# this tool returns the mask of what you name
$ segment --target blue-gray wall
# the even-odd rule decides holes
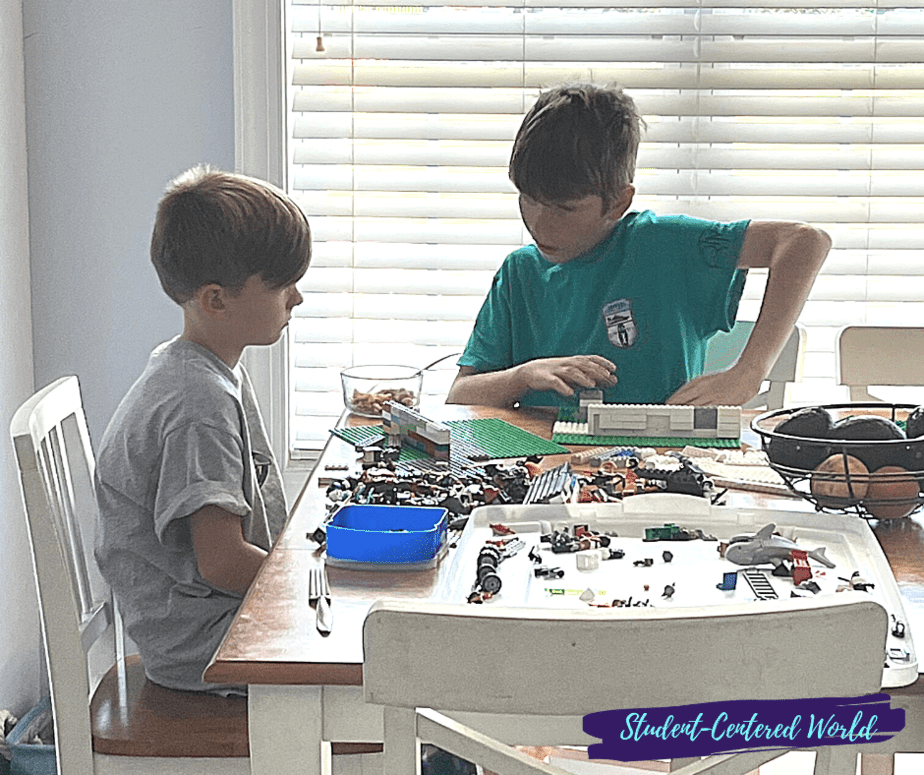
[[[78,375],[92,438],[97,441],[118,401],[141,370],[152,347],[180,331],[180,311],[162,294],[146,254],[156,203],[170,177],[200,161],[231,170],[234,157],[232,0],[0,0],[0,199],[19,191],[14,214],[0,212],[0,277],[5,287],[0,292],[4,364],[0,369],[0,421],[5,439],[12,410],[31,392],[66,374]],[[7,441],[0,461],[0,621],[4,631],[0,653],[0,707],[22,712],[35,697],[38,654],[37,619],[12,624],[9,612],[34,610],[31,566],[25,554],[25,529]],[[28,184],[28,251],[15,241],[15,226],[22,232],[26,204],[22,136],[8,130],[7,105],[21,108],[22,64],[16,81],[16,43],[21,40],[24,62],[25,114]],[[7,298],[16,289],[15,318],[9,321]],[[30,300],[32,342],[27,341]],[[26,294],[31,273],[31,300]]]

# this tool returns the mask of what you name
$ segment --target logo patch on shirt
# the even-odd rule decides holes
[[[618,299],[605,304],[602,311],[609,341],[615,346],[622,349],[632,348],[638,337],[638,325],[633,314],[631,299]]]

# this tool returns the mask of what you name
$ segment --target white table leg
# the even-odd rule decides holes
[[[296,686],[252,685],[249,689],[248,714],[252,775],[330,775],[330,745],[322,745],[323,719],[323,686]]]

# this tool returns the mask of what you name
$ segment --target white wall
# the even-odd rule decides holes
[[[4,363],[0,368],[0,430],[6,439],[11,412],[34,388],[39,388],[68,373],[79,376],[92,439],[98,440],[115,406],[142,369],[151,347],[179,332],[180,312],[162,293],[147,254],[156,203],[169,179],[193,164],[204,162],[232,170],[234,161],[232,0],[0,0],[0,333]],[[13,465],[7,441],[0,443],[0,656],[0,708],[26,709],[37,681],[38,634],[34,614],[21,624],[35,609],[31,569]],[[23,128],[21,43],[25,64],[25,123]],[[26,140],[28,151],[28,246],[26,240]],[[29,342],[29,269],[31,273],[32,346]]]
[[[32,339],[30,304],[25,109],[23,74],[21,0],[0,0],[0,351],[2,358],[0,369],[0,624],[0,708],[11,708],[18,714],[29,707],[36,696],[39,671],[39,634],[30,555],[15,466],[8,431],[13,412],[33,391]]]
[[[107,0],[23,0],[30,200],[33,324],[36,388],[66,373],[80,376],[91,435],[98,440],[118,401],[141,370],[153,346],[180,331],[180,311],[161,291],[147,254],[155,206],[168,180],[189,166],[203,161],[228,170],[234,165],[232,0]]]

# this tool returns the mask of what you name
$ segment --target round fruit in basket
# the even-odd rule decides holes
[[[787,419],[777,425],[774,436],[768,442],[767,453],[771,462],[780,466],[809,472],[816,468],[830,453],[830,447],[825,441],[828,437],[834,424],[832,417],[823,407],[806,407],[795,412]],[[780,438],[779,434],[798,438]]]
[[[815,468],[811,476],[810,487],[811,492],[821,506],[839,507],[854,504],[866,496],[869,482],[869,470],[860,459],[849,455],[838,453],[828,457]]]
[[[890,442],[906,439],[905,432],[894,422],[883,417],[868,415],[859,415],[844,418],[835,423],[830,432],[830,438],[834,440],[855,441]],[[861,459],[868,469],[873,471],[886,465],[893,465],[904,462],[900,457],[904,450],[897,445],[877,443],[868,445],[851,445],[848,451],[852,455]]]
[[[896,466],[885,466],[873,472],[870,478],[865,499],[865,507],[870,515],[882,519],[905,517],[912,513],[919,504],[919,483],[906,469]]]
[[[919,406],[911,412],[906,419],[906,424],[905,433],[908,438],[916,438],[920,436],[924,436],[924,406]]]

